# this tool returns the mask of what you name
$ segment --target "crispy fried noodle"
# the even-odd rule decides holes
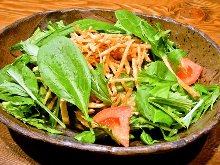
[[[149,55],[149,49],[151,49],[151,46],[135,37],[124,34],[114,34],[100,33],[94,30],[78,30],[78,32],[71,33],[71,38],[77,45],[80,49],[86,58],[88,63],[91,68],[95,68],[99,63],[104,63],[104,74],[108,80],[108,88],[111,95],[111,99],[113,103],[112,106],[116,106],[125,104],[129,99],[132,93],[132,88],[126,85],[126,82],[134,82],[136,88],[138,88],[137,77],[138,73],[141,69],[143,62],[151,62],[151,60],[148,55]],[[124,92],[118,92],[116,85],[117,83],[121,83],[122,87],[124,88]],[[93,103],[93,108],[100,108],[100,103]],[[134,106],[134,99],[131,104]],[[121,75],[127,75],[126,77]]]

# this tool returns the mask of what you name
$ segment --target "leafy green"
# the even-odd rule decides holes
[[[6,65],[5,67],[0,70],[0,84],[2,84],[6,81],[7,82],[13,82],[13,79],[8,75],[7,71],[11,66],[10,65]]]
[[[172,129],[174,130],[170,131],[169,135],[166,135],[164,130],[160,128],[161,131],[163,135],[164,140],[169,141],[174,141],[178,139],[179,137],[180,136],[176,135],[178,131],[177,129]]]
[[[186,55],[186,54],[183,50],[179,49],[176,50],[175,46],[173,42],[169,40],[169,30],[163,31],[161,29],[159,24],[157,24],[155,28],[147,22],[131,12],[126,10],[117,10],[115,13],[117,19],[120,25],[129,32],[133,34],[138,37],[152,46],[152,52],[157,56],[160,58],[163,56],[167,56],[171,63],[175,65],[176,67],[182,57]],[[169,55],[170,56],[172,57],[170,59]]]
[[[109,92],[107,86],[107,80],[105,79],[104,72],[104,67],[102,63],[101,63],[99,64],[98,64],[95,70],[93,69],[90,70],[91,74],[91,89],[94,94],[101,100],[106,103],[110,105],[112,103]]]
[[[6,101],[12,102],[15,105],[30,105],[34,104],[34,102],[29,96],[23,88],[14,81],[14,80],[7,72],[12,66],[10,65],[19,65],[29,63],[30,59],[27,56],[23,55],[17,59],[13,63],[13,64],[5,66],[4,68],[0,70],[0,91],[0,99]]]
[[[11,48],[11,50],[15,50],[19,49],[20,50],[24,53],[26,53],[30,55],[37,56],[37,55],[39,48],[39,47],[34,44],[33,45],[30,41],[30,39],[26,39],[28,40],[22,41],[18,44],[17,44]]]
[[[125,31],[119,27],[117,27],[111,24],[105,22],[92,19],[83,19],[81,20],[75,21],[74,24],[82,30],[88,30],[90,28],[98,31],[102,31],[106,33],[112,33],[110,34],[115,33],[125,33]]]
[[[9,70],[7,71],[12,78],[16,80],[15,81],[20,83],[19,85],[24,89],[22,90],[27,92],[28,91],[24,88],[27,87],[30,92],[34,94],[32,95],[37,95],[38,93],[38,85],[37,80],[35,76],[31,70],[23,63],[16,63],[16,64],[11,66]]]
[[[117,21],[114,26],[124,30],[125,31],[127,35],[132,35],[132,33],[130,32],[121,25],[119,21]]]
[[[181,58],[187,54],[181,49],[177,48],[175,44],[169,38],[170,30],[162,30],[159,23],[152,25],[140,17],[126,10],[117,10],[115,13],[117,19],[114,25],[101,21],[90,19],[84,19],[76,21],[71,24],[65,25],[63,21],[52,23],[50,20],[45,30],[37,29],[28,39],[17,44],[10,49],[13,50],[19,50],[24,54],[11,64],[0,70],[0,99],[2,102],[0,105],[6,112],[14,116],[22,121],[38,128],[53,133],[63,133],[55,129],[57,123],[64,127],[66,126],[60,121],[60,114],[59,109],[60,99],[66,100],[70,106],[75,105],[83,112],[83,117],[88,123],[90,127],[90,131],[84,131],[73,138],[81,142],[90,143],[94,143],[97,138],[103,138],[108,134],[117,142],[110,129],[106,127],[93,129],[91,125],[93,119],[89,117],[88,110],[88,105],[91,92],[98,98],[109,105],[113,104],[112,103],[108,89],[108,80],[106,80],[103,69],[103,64],[98,64],[96,69],[89,69],[85,58],[78,48],[70,39],[70,33],[78,31],[78,28],[82,30],[93,29],[100,32],[111,33],[125,33],[128,35],[133,35],[150,44],[152,48],[151,50],[154,60],[161,59],[165,62],[157,61],[148,64],[144,64],[144,68],[139,72],[138,79],[138,88],[136,89],[133,81],[125,82],[128,87],[134,89],[131,98],[136,96],[135,101],[136,107],[131,108],[136,111],[130,119],[131,136],[134,140],[139,132],[138,138],[145,144],[153,144],[157,142],[162,138],[167,141],[172,141],[178,138],[177,134],[180,129],[187,128],[198,120],[208,109],[212,109],[220,94],[219,85],[206,86],[199,84],[195,84],[192,88],[200,94],[200,100],[194,99],[180,85],[175,75],[178,66]],[[54,108],[50,110],[41,102],[47,93],[46,86],[52,91],[52,96],[57,95]],[[118,92],[125,91],[120,82],[115,84]],[[155,134],[160,130],[162,134],[155,141]],[[129,77],[129,75],[121,74],[120,77]],[[133,105],[132,102],[127,103]],[[167,65],[172,63],[172,66]],[[35,70],[32,73],[31,69]]]
[[[35,118],[39,116],[39,114],[37,113],[32,111],[31,108],[33,106],[21,105],[23,106],[19,105],[20,106],[15,105],[10,102],[2,102],[0,105],[6,112],[14,116],[18,119],[24,122],[24,123],[28,123],[28,124],[33,126],[39,129],[45,130],[51,133],[59,134],[63,133],[60,131],[46,126],[45,120],[39,118]]]
[[[82,111],[86,118],[88,118],[88,105],[91,89],[91,75],[85,58],[82,54],[78,47],[69,39],[65,37],[59,37],[56,37],[40,48],[37,58],[38,66],[41,76],[44,82],[56,95],[65,100],[75,105]]]
[[[206,86],[201,84],[196,83],[198,84],[195,84],[194,88],[199,92],[202,97],[201,98],[205,100],[205,101],[202,108],[205,112],[208,108],[211,108],[212,109],[214,104],[219,96],[220,94],[219,86],[216,84],[210,86]]]
[[[90,131],[84,131],[81,133],[77,134],[74,138],[79,141],[81,142],[88,143],[94,143],[95,141],[95,134],[94,134]]]
[[[138,76],[138,82],[140,86],[137,91],[136,104],[137,108],[144,117],[149,120],[155,123],[163,123],[169,126],[171,126],[175,121],[181,125],[182,127],[186,126],[181,119],[185,112],[189,112],[193,106],[193,102],[185,93],[179,92],[177,87],[174,88],[173,86],[176,86],[177,82],[176,78],[173,75],[168,69],[163,62],[157,61],[151,63],[146,70],[141,71]]]
[[[142,128],[144,128],[153,129],[154,127],[151,122],[142,117],[132,116],[130,119],[130,125],[131,129]]]
[[[142,22],[141,18],[140,18],[134,14],[133,14],[130,12],[126,10],[119,10],[115,11],[115,13],[118,23],[119,24],[125,29],[129,32],[140,38],[145,41],[140,28],[140,23]],[[151,33],[156,33],[154,29],[150,27],[149,31],[151,31]]]
[[[41,119],[33,118],[26,118],[21,120],[25,121],[24,122],[36,127],[36,128],[48,131],[49,132],[55,134],[62,134],[63,132],[53,128],[46,126],[45,120]]]
[[[161,105],[156,103],[152,101],[149,102],[159,109],[163,111],[171,117],[178,123],[183,127],[187,126],[185,124],[177,114],[173,112],[173,111],[172,107],[168,106]]]
[[[4,83],[0,84],[0,98],[1,100],[13,102],[13,104],[22,105],[26,104],[28,105],[30,104],[34,104],[34,102],[29,96],[23,88],[19,85],[15,83],[10,83],[12,82],[5,81]]]
[[[159,123],[154,123],[151,121],[143,117],[141,116],[143,115],[137,116],[133,115],[130,119],[130,126],[133,131],[134,128],[134,130],[138,128],[147,128],[151,130],[152,129],[159,127],[164,130],[168,131],[172,131],[172,130],[169,126],[163,125]]]
[[[177,79],[176,78],[168,69],[165,64],[161,61],[157,61],[150,63],[150,64],[146,70],[141,70],[139,73],[138,77],[138,81],[141,83],[149,83],[151,84],[161,82],[170,83],[172,84],[177,83]]]
[[[159,109],[158,109],[148,101],[150,95],[149,92],[151,88],[145,87],[139,87],[137,91],[137,94],[135,99],[136,105],[137,108],[144,117],[151,121],[155,123],[155,122],[167,124],[167,125],[171,125],[173,123],[173,119],[167,114]]]
[[[48,23],[47,29],[43,31],[38,28],[37,29],[33,34],[31,37],[24,41],[22,41],[19,43],[11,47],[11,50],[21,50],[22,52],[36,57],[38,53],[40,47],[45,44],[52,39],[57,36],[66,36],[68,35],[75,30],[71,24],[70,24],[66,26],[64,25],[63,21],[52,23],[50,20]]]
[[[193,118],[191,122],[191,123],[195,123],[199,118],[201,118],[202,115],[206,113],[205,112],[209,109],[212,109],[214,104],[220,95],[219,86],[217,84],[209,86],[207,86],[200,84],[196,83],[198,84],[195,84],[194,88],[200,93],[202,101],[203,100],[204,100],[203,104],[199,107],[196,114],[192,116],[194,117]]]
[[[201,114],[205,112],[208,108],[212,106],[218,97],[219,95],[219,89],[217,85],[212,86],[210,87],[206,87],[200,84],[196,84],[193,88],[201,94],[201,100],[197,103],[196,100],[192,100],[189,95],[182,91],[180,87],[176,86],[177,82],[176,78],[173,75],[168,69],[163,62],[157,61],[150,64],[149,65],[146,70],[141,71],[138,76],[138,81],[140,84],[140,88],[137,90],[136,105],[142,115],[149,120],[154,122],[163,123],[167,124],[171,126],[171,124],[176,125],[173,123],[169,123],[167,119],[169,119],[160,112],[162,111],[168,115],[182,127],[188,127],[194,122],[200,118]],[[163,118],[163,116],[167,118],[165,121]]]
[[[183,110],[182,111],[188,112],[190,111],[192,106],[193,106],[193,104],[192,100],[191,100],[186,96],[181,96],[178,92],[174,93],[173,92],[169,92],[167,98],[164,98],[160,96],[154,95],[154,97],[150,97],[149,100],[150,101],[152,101],[156,103],[162,103],[162,104],[174,107],[178,109],[178,111],[179,111]],[[149,92],[153,94],[152,90]],[[156,95],[159,92],[155,92]]]
[[[160,99],[164,99],[162,98],[166,99],[168,98],[169,92],[171,87],[169,83],[161,83],[163,84],[159,84],[153,88],[153,89],[149,91],[149,94],[154,95],[154,97],[156,97]],[[151,98],[151,100],[153,99],[155,98]]]
[[[201,106],[204,101],[205,100],[201,99],[200,100],[192,110],[182,119],[183,123],[186,125],[187,129],[191,123],[191,121],[193,117],[194,112]]]
[[[5,94],[7,93],[11,95],[17,95],[24,96],[28,96],[24,89],[23,88],[15,83],[13,83],[5,81],[5,82],[0,85],[0,89],[1,93]]]
[[[44,45],[48,42],[54,38],[58,36],[68,36],[70,33],[75,31],[74,27],[70,24],[66,26],[65,26],[63,22],[62,21],[60,22],[54,22],[56,23],[49,22],[48,26],[47,27],[48,30],[40,32],[41,33],[40,35],[36,35],[36,38],[33,39],[33,43],[40,47]]]
[[[151,136],[143,130],[140,136],[141,141],[145,144],[150,145],[151,145],[160,141],[156,140],[153,140]]]
[[[36,78],[34,74],[25,64],[21,63],[16,63],[16,65],[12,65],[7,71],[10,76],[18,83],[29,96],[38,104],[51,116],[62,126],[65,128],[65,125],[49,110],[41,101],[38,96],[38,86]]]
[[[31,108],[34,106],[32,105],[16,105],[11,102],[3,102],[2,101],[1,106],[7,113],[11,114],[17,118],[19,119],[28,118],[33,116],[37,116],[40,114],[36,112],[34,112]]]
[[[60,36],[69,36],[70,33],[76,31],[72,24],[64,25],[63,21],[61,19],[61,21],[53,23],[49,21],[46,29],[42,30],[39,28],[33,33],[31,37],[26,40],[19,43],[11,47],[11,50],[21,50],[22,52],[32,56],[37,56],[40,47],[42,46],[51,40],[55,37]],[[92,29],[100,31],[103,31],[107,33],[124,33],[126,32],[122,29],[118,27],[116,27],[108,23],[96,20],[90,19],[81,19],[83,20],[76,21],[73,23],[77,26],[82,30],[86,30],[92,27]]]

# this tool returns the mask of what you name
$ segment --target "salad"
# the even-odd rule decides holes
[[[72,139],[87,143],[95,143],[102,139],[111,138],[114,143],[128,148],[132,141],[139,141],[143,144],[149,145],[163,141],[175,141],[178,137],[178,133],[187,129],[205,114],[207,110],[211,109],[220,95],[218,84],[207,86],[200,84],[199,80],[203,67],[189,59],[184,51],[176,46],[169,38],[170,30],[162,30],[159,23],[152,25],[138,16],[127,10],[118,10],[114,13],[118,21],[114,24],[92,19],[81,19],[65,26],[64,21],[54,22],[49,22],[46,30],[37,29],[28,39],[11,47],[11,51],[18,50],[23,54],[12,63],[0,70],[0,107],[8,113],[25,123],[53,134],[65,134],[64,128],[76,130],[80,132]]]

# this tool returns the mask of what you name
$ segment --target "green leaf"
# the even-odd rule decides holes
[[[20,83],[21,87],[24,87],[21,85],[22,84],[28,88],[34,95],[37,95],[38,93],[38,85],[37,80],[35,76],[31,70],[23,63],[14,63],[8,71],[8,72],[16,81],[21,83],[21,84]],[[24,91],[24,88],[23,89]]]
[[[201,84],[195,84],[194,89],[200,93],[201,99],[205,100],[204,101],[202,105],[201,105],[197,111],[197,113],[195,114],[193,119],[191,123],[195,123],[199,118],[201,118],[202,115],[206,113],[205,112],[209,109],[212,109],[214,104],[217,100],[220,95],[219,86],[217,84],[209,86],[205,86]]]
[[[189,112],[193,106],[193,102],[186,93],[180,91],[177,85],[176,87],[177,81],[173,75],[168,69],[163,62],[157,61],[150,64],[147,69],[140,72],[138,76],[138,82],[140,85],[140,89],[139,87],[137,97],[136,104],[137,108],[144,117],[151,121],[160,123],[164,121],[167,125],[172,124],[172,120],[168,120],[169,119],[160,112],[162,111],[178,123],[183,127],[188,126],[180,119],[184,114]],[[163,121],[163,116],[168,119]],[[146,100],[142,101],[144,97]],[[175,89],[175,92],[171,91]]]
[[[115,34],[121,33],[125,33],[125,31],[119,27],[117,27],[111,24],[105,22],[92,19],[83,19],[81,20],[75,21],[74,24],[80,28],[82,30],[88,30],[90,28],[94,30],[100,31],[104,31],[106,33],[117,33]]]
[[[143,40],[144,40],[140,26],[140,24],[142,20],[142,19],[137,16],[134,14],[126,10],[119,10],[115,11],[115,14],[118,21],[122,27],[131,33],[140,38]],[[153,31],[154,31],[154,29],[150,29]]]
[[[63,127],[65,128],[65,125],[49,110],[41,101],[38,97],[38,86],[36,78],[34,74],[25,64],[21,63],[16,63],[16,65],[12,65],[7,71],[11,77],[15,80],[15,82],[19,84],[34,101],[38,104],[51,116]]]
[[[219,87],[217,84],[209,86],[206,86],[198,83],[193,86],[193,88],[197,91],[198,91],[201,97],[200,100],[192,110],[182,119],[183,121],[186,125],[188,127],[191,125],[189,124],[195,123],[209,108],[212,109],[214,104],[220,95]]]
[[[15,105],[30,105],[34,104],[34,100],[29,97],[18,96],[14,95],[10,95],[9,93],[5,94],[4,92],[4,94],[0,93],[0,99],[6,101],[11,102]]]
[[[156,91],[152,91],[152,93],[160,90],[164,90],[164,92],[165,93],[158,93],[158,96],[161,95],[161,97],[167,97],[168,93],[170,89],[173,85],[177,84],[177,81],[175,77],[168,69],[163,62],[159,61],[157,61],[151,63],[146,70],[144,69],[141,70],[138,75],[138,82],[140,85],[141,87],[142,85],[144,86],[147,84],[154,86]],[[166,94],[165,92],[166,90]],[[164,86],[164,89],[163,88]]]
[[[85,143],[90,143],[90,144],[95,142],[95,134],[90,131],[83,131],[83,132],[75,136],[74,138],[79,141]]]
[[[153,96],[155,97],[150,97],[149,100],[154,102],[157,103],[170,106],[173,107],[174,107],[181,110],[185,112],[189,112],[193,106],[193,104],[192,100],[189,99],[187,95],[183,96],[182,96],[178,93],[169,92],[168,94],[169,94],[167,98],[157,97],[154,95]]]
[[[143,130],[140,136],[141,141],[145,144],[150,145],[151,145],[160,141],[156,140],[153,140],[151,136]]]
[[[153,27],[148,23],[147,22],[131,12],[126,10],[119,10],[115,12],[115,14],[120,24],[128,31],[138,37],[144,41],[148,43],[152,46],[152,52],[156,55],[160,57],[166,54],[166,48],[163,42],[162,38],[157,35],[158,31],[157,29]]]
[[[119,21],[117,21],[114,26],[124,30],[125,31],[127,35],[132,35],[132,33],[130,32],[121,25]]]
[[[172,41],[169,40],[169,32],[171,31],[167,30],[165,31],[161,30],[160,26],[158,23],[155,28],[147,22],[131,12],[126,10],[118,10],[115,12],[116,18],[117,18],[120,25],[127,31],[133,34],[151,45],[153,54],[154,54],[160,58],[166,55],[169,59],[169,51],[171,55],[172,54],[185,55],[185,53],[183,53],[182,54],[183,50],[179,51],[175,51],[174,45]]]
[[[149,94],[153,95],[151,96],[162,98],[167,99],[169,95],[169,93],[171,86],[169,83],[163,83],[162,85],[158,85],[154,87],[150,92],[149,90]]]
[[[177,82],[176,78],[169,70],[165,64],[161,61],[154,61],[156,62],[152,62],[146,71],[147,75],[149,75],[153,77],[157,78],[162,81],[166,80],[165,81]]]
[[[20,50],[22,52],[32,56],[37,56],[37,55],[39,48],[36,44],[36,42],[35,41],[46,33],[42,32],[41,32],[40,28],[37,28],[37,29],[33,34],[31,37],[24,41],[22,41],[19,43],[18,43],[10,48],[10,50]]]
[[[157,128],[155,127],[162,128],[164,130],[168,131],[172,131],[173,130],[169,127],[165,125],[163,125],[159,123],[154,123],[151,121],[145,118],[140,115],[141,116],[132,116],[130,119],[130,125],[131,129],[142,128],[147,128],[151,130],[152,129]]]
[[[153,122],[164,123],[168,125],[169,126],[173,123],[173,119],[167,114],[163,111],[154,107],[149,101],[150,93],[148,92],[152,89],[150,86],[150,88],[146,86],[144,87],[139,87],[137,91],[137,95],[135,99],[136,105],[137,108],[144,117]]]
[[[23,88],[14,81],[14,79],[6,72],[13,66],[19,65],[23,65],[22,66],[30,62],[30,60],[29,56],[23,55],[18,58],[12,64],[8,65],[1,70],[0,71],[1,74],[0,75],[1,80],[0,81],[0,99],[2,100],[11,102],[16,105],[21,105],[28,104],[26,105],[34,104],[34,102],[29,96]]]
[[[71,32],[75,31],[74,27],[70,24],[66,26],[64,25],[63,21],[61,21],[53,23],[50,21],[49,20],[47,28],[44,30],[42,30],[39,28],[35,31],[31,37],[24,41],[22,41],[19,43],[11,47],[11,50],[20,50],[23,52],[33,56],[37,56],[39,48],[40,47],[45,44],[49,41],[55,37],[60,36],[66,36],[70,34]]]
[[[91,89],[94,94],[101,100],[106,103],[110,105],[112,103],[109,92],[107,86],[107,80],[105,79],[104,72],[104,67],[102,63],[98,64],[96,69],[95,70],[93,69],[90,70],[91,74]]]
[[[32,113],[31,107],[34,105],[16,105],[11,102],[2,102],[0,105],[0,107],[8,113],[12,115],[18,119],[22,120],[23,118],[27,118],[31,117],[34,113],[33,111]]]
[[[193,118],[193,116],[196,110],[201,106],[204,101],[205,100],[201,99],[200,100],[192,110],[185,116],[182,120],[186,127],[188,128],[191,123],[191,122]]]
[[[163,111],[171,117],[174,119],[172,120],[174,120],[178,123],[183,127],[185,127],[185,124],[184,123],[179,116],[174,113],[173,112],[172,108],[168,106],[164,106],[156,103],[152,101],[149,101],[151,104]]]
[[[130,119],[130,125],[131,129],[140,128],[144,128],[153,129],[154,127],[151,122],[146,120],[145,118],[141,117],[132,116]]]
[[[4,83],[0,84],[0,93],[3,94],[17,95],[27,97],[25,96],[29,96],[28,95],[24,89],[19,85],[18,84],[5,81]]]
[[[31,125],[39,129],[41,129],[49,132],[55,134],[62,134],[63,132],[53,128],[46,126],[45,121],[41,119],[33,118],[28,118],[26,119],[26,118],[22,120],[22,121]]]
[[[8,113],[12,115],[23,122],[33,126],[39,129],[45,130],[51,133],[61,134],[62,132],[58,130],[48,127],[43,119],[40,119],[32,117],[33,116],[38,116],[38,114],[36,115],[31,109],[32,106],[28,106],[26,105],[20,106],[22,105],[17,106],[9,102],[2,102],[4,103],[0,104],[0,107]]]
[[[160,128],[161,131],[163,135],[164,140],[169,141],[174,141],[178,139],[180,137],[176,135],[177,133],[177,129],[173,129],[172,132],[171,130],[168,136],[165,134],[164,130]]]
[[[6,101],[13,102],[13,104],[20,105],[21,105],[28,104],[26,105],[34,104],[34,102],[29,96],[23,88],[19,85],[15,83],[5,81],[4,83],[0,84],[0,99]]]
[[[54,38],[58,36],[66,36],[70,34],[70,33],[75,31],[74,27],[70,24],[66,26],[60,26],[59,23],[55,22],[54,24],[50,23],[48,27],[48,30],[44,31],[40,36],[35,39],[33,43],[38,46],[40,47],[44,45],[48,42]],[[54,28],[51,28],[52,27]]]
[[[0,84],[4,83],[5,82],[13,82],[13,79],[8,75],[7,70],[12,66],[10,65],[6,65],[5,67],[0,70]]]
[[[207,86],[200,84],[196,83],[198,84],[195,84],[194,89],[199,92],[202,97],[204,101],[203,108],[205,112],[208,108],[211,108],[212,109],[214,104],[220,95],[220,93],[219,86],[217,84],[209,86]]]
[[[69,39],[65,37],[56,37],[43,46],[39,49],[38,58],[37,57],[38,66],[42,79],[47,86],[57,95],[61,98],[75,105],[82,111],[86,118],[88,118],[88,105],[91,89],[91,75],[85,58],[77,46]]]
[[[30,55],[37,56],[37,55],[39,48],[37,45],[30,43],[31,38],[30,40],[30,38],[24,41],[21,41],[21,42],[11,47],[11,50],[18,50],[18,49],[22,51],[24,53],[26,53]]]

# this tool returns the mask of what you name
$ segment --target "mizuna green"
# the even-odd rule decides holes
[[[54,23],[49,22],[46,30],[37,29],[30,38],[17,44],[10,49],[13,50],[20,50],[23,54],[11,64],[6,66],[0,70],[0,104],[1,108],[18,119],[37,128],[56,134],[63,134],[66,127],[80,133],[72,139],[87,143],[98,143],[100,139],[110,137],[116,142],[121,144],[112,132],[121,133],[112,129],[119,128],[120,121],[116,114],[112,114],[112,118],[108,116],[107,120],[103,115],[103,125],[95,122],[93,117],[103,110],[102,108],[93,109],[89,108],[90,100],[95,99],[98,105],[103,106],[111,111],[112,105],[114,105],[108,85],[111,80],[111,75],[105,75],[105,65],[101,60],[93,69],[89,64],[81,49],[71,39],[71,33],[76,32],[80,37],[80,31],[88,30],[92,30],[99,33],[114,34],[122,34],[125,36],[136,38],[142,42],[150,44],[151,48],[150,57],[154,60],[151,62],[144,62],[137,76],[137,80],[138,88],[132,80],[133,75],[125,74],[120,74],[120,78],[129,78],[124,84],[120,82],[115,83],[117,93],[126,92],[125,87],[132,89],[131,97],[134,98],[135,107],[131,111],[131,116],[129,120],[130,141],[139,140],[146,145],[150,145],[164,141],[172,141],[178,139],[178,133],[187,129],[205,114],[207,110],[212,108],[220,94],[218,85],[205,86],[197,82],[190,86],[185,86],[176,75],[177,70],[183,57],[187,56],[186,52],[176,46],[169,38],[170,30],[162,30],[160,24],[152,25],[145,20],[134,14],[126,10],[115,10],[116,24],[110,24],[102,21],[91,19],[84,19],[75,21],[71,24],[65,25],[62,20]],[[63,124],[62,115],[60,108],[60,103],[65,100],[67,108],[66,112],[70,114],[71,126]],[[44,104],[44,100],[49,92],[47,100],[51,101]],[[193,92],[198,93],[199,97],[192,97]],[[76,111],[80,111],[81,116],[77,118]],[[129,111],[129,103],[127,103],[127,116]],[[48,104],[53,103],[53,106]],[[49,109],[50,106],[54,108]]]

